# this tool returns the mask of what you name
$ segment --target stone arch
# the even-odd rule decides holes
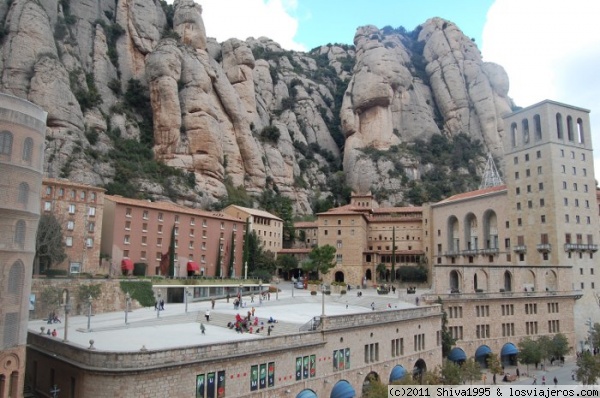
[[[535,287],[535,282],[536,278],[535,273],[531,270],[526,270],[523,275],[523,285],[524,291],[533,291]]]
[[[534,126],[534,136],[536,141],[538,141],[542,139],[542,134],[541,119],[539,114],[535,114],[533,118]]]
[[[553,270],[547,270],[545,274],[545,286],[547,291],[556,291],[558,287],[558,280],[556,272]]]
[[[470,212],[465,215],[464,222],[464,236],[466,244],[466,250],[478,250],[478,221],[476,216],[471,212]]]
[[[483,217],[484,249],[499,249],[498,234],[498,225],[497,216],[494,210],[489,209],[484,212]]]
[[[16,246],[22,249],[24,248],[25,244],[26,224],[24,220],[20,219],[16,222],[14,233],[14,242]]]
[[[454,252],[458,252],[460,249],[459,225],[458,220],[456,216],[453,215],[448,218],[447,225],[448,246],[450,251]]]
[[[365,273],[365,276],[366,280],[372,280],[372,273],[370,269],[367,269]]]
[[[29,165],[32,162],[33,146],[34,145],[33,140],[31,137],[27,137],[24,141],[22,155],[22,159],[23,161],[28,163]]]
[[[556,122],[557,138],[560,139],[564,139],[564,134],[563,119],[561,113],[557,113],[556,116]]]
[[[475,271],[474,276],[474,289],[477,293],[478,289],[481,292],[485,292],[489,291],[489,278],[487,273],[484,269],[480,269]]]
[[[504,279],[503,277],[504,285],[504,291],[508,292],[512,291],[512,286],[513,278],[511,273],[509,272],[511,271],[506,270],[504,273]]]
[[[366,375],[363,381],[362,388],[362,395],[366,394],[368,390],[371,383],[374,382],[380,382],[380,378],[378,374],[376,372],[372,371]]]
[[[341,271],[337,271],[335,274],[335,281],[338,282],[344,282],[344,273]]]
[[[317,396],[315,392],[313,390],[309,389],[305,389],[301,391],[296,395],[296,398],[317,398]]]
[[[576,122],[577,124],[577,139],[578,143],[582,144],[585,143],[585,136],[584,131],[583,120],[580,118],[578,118]]]
[[[10,156],[12,153],[13,138],[13,134],[9,131],[3,130],[5,131],[0,132],[0,155],[5,155]]]
[[[421,382],[424,375],[427,370],[427,366],[425,361],[421,358],[419,358],[415,363],[413,367],[412,376],[413,374],[413,379],[417,379]]]
[[[451,292],[460,292],[462,285],[461,281],[462,277],[459,271],[457,270],[451,270],[449,274],[449,287]]]

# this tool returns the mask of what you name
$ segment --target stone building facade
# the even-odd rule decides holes
[[[39,201],[44,159],[44,148],[47,113],[32,103],[19,98],[0,93],[0,287],[1,302],[0,311],[0,397],[16,398],[23,395],[28,314],[30,307],[30,295],[32,271],[36,245],[36,233],[40,215]]]
[[[245,227],[247,220],[251,232],[255,230],[262,243],[264,249],[273,253],[276,255],[283,247],[283,220],[280,218],[268,212],[262,210],[233,205],[231,205],[222,210],[224,213],[241,221]]]
[[[215,277],[240,277],[242,273],[242,262],[244,235],[244,222],[220,212],[211,212],[188,208],[165,202],[153,202],[106,195],[105,200],[102,234],[102,254],[111,258],[113,273],[120,273],[123,260],[146,264],[146,275],[160,275],[161,258],[168,253],[173,235],[175,250],[175,276],[182,277],[186,276],[190,265],[197,266],[199,275]]]
[[[42,183],[41,202],[41,214],[53,214],[61,225],[64,238],[66,258],[61,264],[53,264],[51,268],[65,270],[69,274],[87,273],[92,275],[99,274],[106,274],[109,269],[101,266],[100,257],[100,246],[104,198],[104,189],[87,185],[74,183],[64,179],[45,178]],[[43,264],[35,264],[34,274],[44,273]]]
[[[360,395],[363,384],[372,376],[387,384],[394,369],[399,365],[408,374],[434,368],[441,364],[441,311],[438,305],[398,310],[381,311],[348,315],[323,317],[317,330],[281,336],[151,351],[109,352],[88,349],[35,333],[29,333],[28,374],[35,391],[46,391],[54,384],[62,386],[61,391],[67,396],[82,396],[115,398],[136,396],[153,397],[215,397],[219,389],[219,397],[295,397],[308,392],[324,397],[343,383]]]

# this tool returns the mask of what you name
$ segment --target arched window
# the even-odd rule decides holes
[[[557,113],[556,116],[557,137],[558,139],[562,139],[564,138],[563,133],[563,124],[562,115],[559,113]]]
[[[24,282],[24,267],[23,263],[18,259],[11,267],[9,273],[8,284],[7,289],[9,294],[14,295],[20,298],[20,295],[22,291]]]
[[[524,144],[528,144],[530,139],[529,130],[529,124],[528,119],[524,119],[522,120],[523,138],[523,142]]]
[[[13,137],[12,133],[8,131],[4,131],[0,132],[0,155],[11,155],[12,151]]]
[[[542,139],[542,135],[541,122],[540,115],[536,114],[533,119],[534,120],[534,124],[535,140],[538,141]]]
[[[26,225],[24,220],[18,220],[15,227],[14,241],[17,246],[21,248],[24,248],[25,242],[25,233]]]
[[[578,118],[577,121],[577,125],[578,143],[584,144],[583,143],[585,142],[584,133],[583,122],[581,118]]]
[[[21,203],[27,204],[28,202],[29,189],[29,185],[25,182],[23,182],[19,184],[18,202]]]
[[[33,139],[29,137],[27,137],[24,142],[23,148],[22,159],[24,161],[28,163],[31,163],[33,150]]]
[[[507,293],[508,292],[512,291],[512,276],[510,272],[509,271],[505,271],[504,276],[504,289]]]
[[[567,137],[569,141],[573,141],[574,139],[573,124],[573,120],[571,116],[567,116]]]
[[[477,291],[478,287],[478,278],[477,274],[474,274],[474,290]]]
[[[460,288],[459,274],[456,270],[452,270],[449,275],[449,280],[450,288],[451,292],[459,292]]]
[[[512,147],[516,147],[517,128],[517,124],[516,123],[512,123],[511,126],[511,143]]]
[[[448,235],[447,233],[448,239],[448,243],[449,251],[457,253],[460,249],[460,245],[459,226],[458,220],[455,216],[451,216],[448,220]]]
[[[479,249],[478,244],[478,221],[476,217],[473,213],[469,213],[465,216],[464,223],[464,236],[466,244],[466,249],[471,251]]]

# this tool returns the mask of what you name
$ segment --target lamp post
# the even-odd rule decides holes
[[[161,297],[161,293],[159,289],[158,291],[157,298],[158,296],[157,303],[158,303],[157,308],[157,319],[160,318],[161,304],[160,306]]]
[[[294,298],[294,294],[295,284],[293,280],[292,281],[292,298]]]
[[[128,323],[128,315],[130,304],[131,298],[129,292],[127,292],[125,298],[125,325],[129,324]]]
[[[244,279],[247,280],[247,276],[248,266],[247,261],[245,262],[244,271]]]
[[[321,284],[322,302],[322,315],[320,316],[324,317],[325,315],[325,284]]]
[[[67,342],[68,340],[68,316],[71,309],[70,299],[69,296],[69,292],[67,289],[63,289],[62,295],[65,315],[65,326],[63,342]]]
[[[91,322],[92,308],[92,297],[90,294],[88,297],[88,310],[87,331],[89,332],[91,331],[90,326]]]
[[[188,288],[184,288],[184,292],[185,310],[186,315],[188,312]]]
[[[238,293],[239,303],[240,309],[242,306],[242,292],[243,286],[241,283],[238,288]]]

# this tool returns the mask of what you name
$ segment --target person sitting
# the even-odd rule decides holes
[[[277,323],[277,322],[272,316],[268,319],[267,323]]]

